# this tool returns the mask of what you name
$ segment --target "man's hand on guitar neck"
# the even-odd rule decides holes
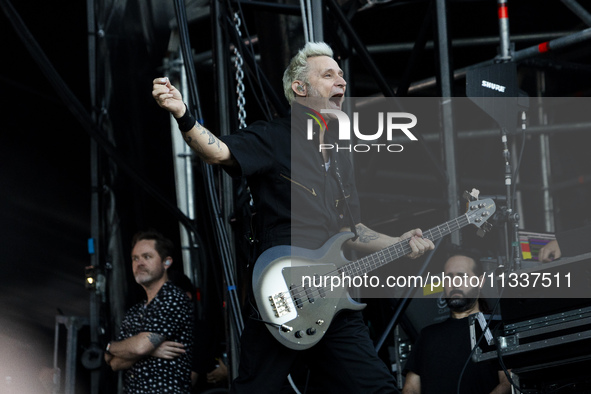
[[[417,228],[404,233],[399,239],[404,240],[409,239],[409,245],[413,251],[406,256],[412,259],[420,257],[428,251],[434,250],[434,246],[433,242],[429,239],[423,238],[423,234],[421,229]]]
[[[357,231],[358,237],[355,241],[350,241],[346,244],[355,250],[365,253],[372,253],[378,251],[403,240],[407,240],[412,251],[406,256],[413,259],[421,256],[426,252],[434,249],[434,245],[432,241],[423,237],[421,229],[414,229],[404,233],[399,237],[393,237],[377,232],[360,223],[355,226]],[[350,231],[350,228],[344,228],[343,231]]]

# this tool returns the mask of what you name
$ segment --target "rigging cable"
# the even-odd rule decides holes
[[[202,161],[201,161],[207,192],[209,209],[209,213],[216,235],[215,237],[222,262],[227,289],[229,297],[230,310],[235,324],[236,336],[239,337],[242,332],[244,325],[236,286],[233,274],[233,262],[228,235],[226,229],[226,224],[223,219],[218,200],[217,192],[213,181],[214,177],[212,166]],[[195,117],[199,123],[203,124],[202,112],[198,94],[196,74],[191,49],[185,4],[183,0],[175,0],[174,2],[181,47],[181,51],[187,75],[189,92],[188,100],[189,104],[188,109],[198,116]]]

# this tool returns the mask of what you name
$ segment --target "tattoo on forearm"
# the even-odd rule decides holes
[[[365,243],[369,243],[370,241],[375,240],[379,238],[379,233],[377,233],[364,226],[360,225],[356,225],[356,228],[359,242]]]
[[[208,145],[216,144],[219,150],[221,150],[220,140],[215,137],[216,136],[200,124],[196,122],[196,128],[200,135],[207,135],[208,139]],[[200,146],[198,149],[196,148],[197,152],[203,152],[203,151]],[[189,142],[191,141],[186,141]]]
[[[215,143],[216,142],[216,138],[215,137],[212,133],[208,131],[207,133],[208,133],[209,138],[208,145],[211,145]]]
[[[149,333],[148,340],[149,338],[149,340],[155,348],[157,347],[165,341],[165,337],[162,336],[158,334],[153,333]]]
[[[198,155],[199,157],[203,158],[203,155],[204,151],[202,146],[198,143],[195,141],[196,142],[190,145],[195,151]]]

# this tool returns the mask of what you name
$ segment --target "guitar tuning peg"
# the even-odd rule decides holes
[[[473,188],[471,192],[464,191],[463,197],[469,201],[474,201],[478,200],[479,194],[480,193],[478,189]]]

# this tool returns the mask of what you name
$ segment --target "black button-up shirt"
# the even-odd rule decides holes
[[[192,326],[193,322],[192,309],[189,299],[182,291],[170,282],[166,282],[155,297],[149,304],[139,303],[128,310],[122,323],[118,340],[122,340],[136,335],[142,332],[151,332],[164,336],[167,340],[183,343],[187,352],[171,360],[150,356],[137,361],[125,374],[125,392],[137,394],[170,393],[189,393],[191,385],[190,372],[193,335]]]
[[[226,170],[233,176],[245,176],[252,193],[256,213],[255,218],[255,237],[261,242],[257,255],[271,246],[290,244],[315,250],[342,228],[359,223],[359,203],[354,181],[354,172],[346,152],[338,152],[334,149],[330,150],[330,166],[328,172],[319,148],[318,131],[312,140],[308,140],[306,127],[307,121],[306,108],[294,103],[291,117],[279,119],[268,122],[258,122],[229,136],[225,136],[221,138],[228,146],[239,167]],[[344,193],[336,177],[337,167],[341,176]],[[331,131],[325,134],[325,143],[332,141]],[[346,208],[347,204],[351,210],[351,216]],[[344,203],[345,196],[348,204]]]

